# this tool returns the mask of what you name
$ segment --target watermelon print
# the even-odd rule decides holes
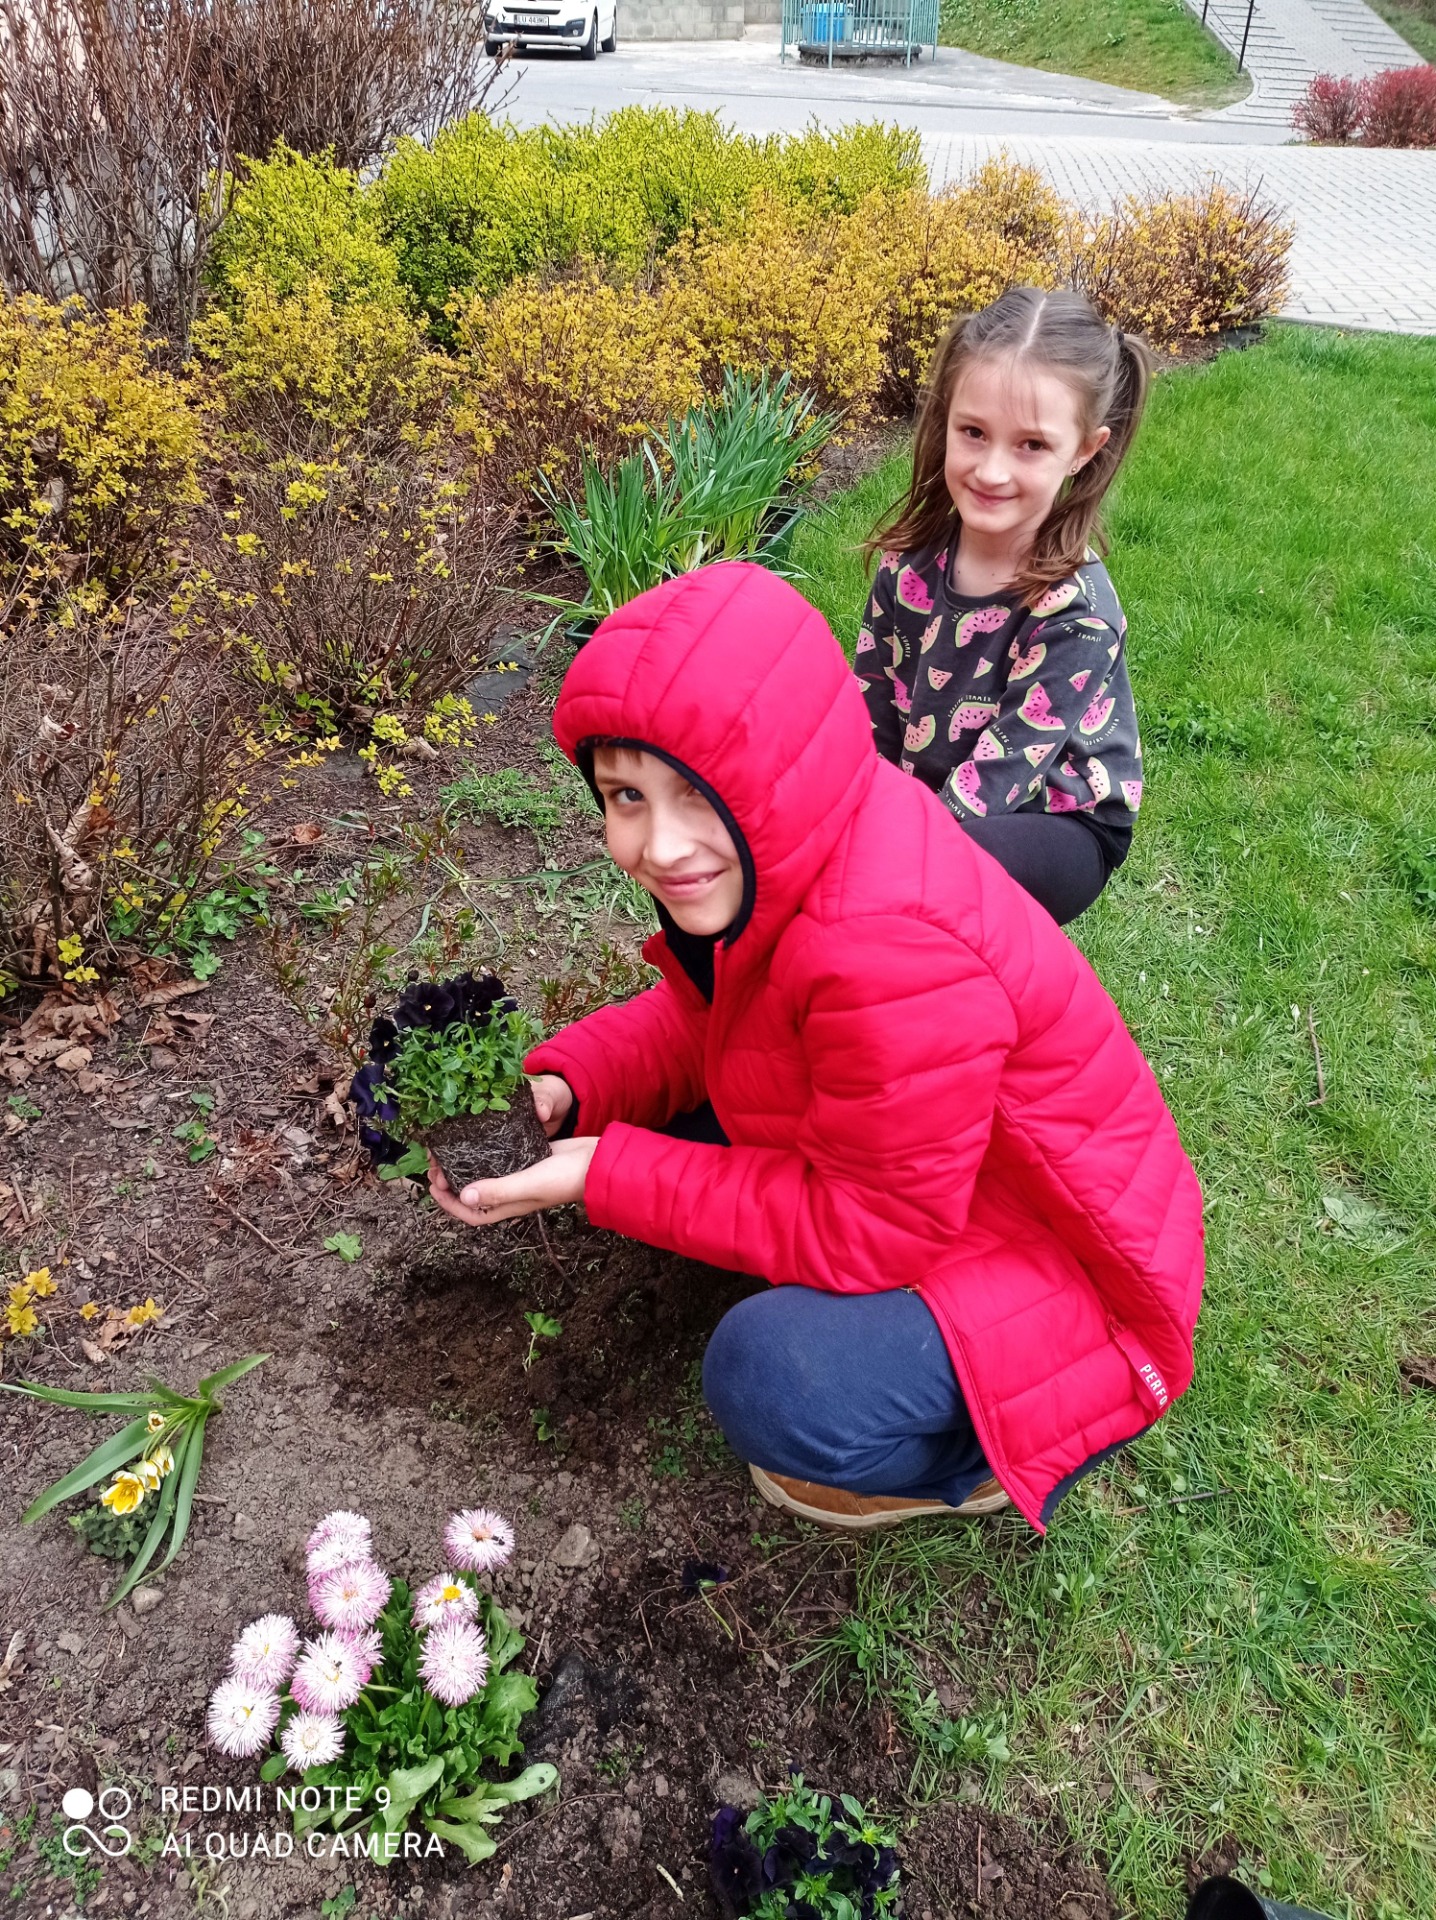
[[[953,711],[948,730],[948,739],[955,742],[961,733],[986,727],[997,716],[999,709],[998,703],[990,701],[960,703]]]
[[[1043,663],[1047,656],[1047,645],[1040,641],[1023,650],[1016,641],[1009,650],[1009,657],[1013,663],[1009,676],[1009,680],[1021,680],[1030,677]]]
[[[980,796],[980,776],[974,763],[966,760],[954,770],[951,780],[951,787],[965,808],[976,815],[985,816],[988,810],[986,803]]]
[[[896,589],[898,604],[915,612],[930,614],[933,609],[933,596],[931,588],[921,575],[910,566],[905,566],[898,575]]]
[[[1125,622],[1105,567],[1094,557],[1027,608],[1014,596],[976,600],[951,593],[944,554],[884,555],[861,627],[877,644],[861,644],[853,659],[880,755],[915,774],[959,816],[999,815],[1016,810],[1076,814],[1095,823],[1119,859],[1126,848],[1141,795],[1142,767],[1135,710],[1122,645]],[[1101,741],[1101,760],[1090,758],[1087,743]]]
[[[1075,575],[1045,590],[1031,606],[1030,611],[1033,616],[1040,619],[1065,611],[1077,600],[1082,591],[1079,577]]]
[[[1004,604],[984,608],[964,615],[957,621],[954,631],[954,645],[960,649],[966,646],[976,635],[999,631],[1010,623],[1013,609]]]
[[[863,628],[860,632],[855,650],[858,654],[877,651],[877,642],[875,637],[869,629]]]
[[[1041,683],[1035,683],[1029,690],[1018,711],[1021,718],[1030,726],[1046,730],[1065,730],[1066,724],[1061,717],[1052,710],[1047,694]]]

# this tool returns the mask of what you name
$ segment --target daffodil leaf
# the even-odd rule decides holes
[[[86,1490],[142,1452],[151,1437],[145,1419],[135,1421],[101,1444],[83,1461],[43,1493],[23,1514],[22,1522],[27,1524],[37,1519],[67,1498]]]
[[[267,1361],[271,1357],[267,1354],[252,1354],[200,1380],[198,1389],[200,1394],[207,1398]]]
[[[106,1602],[107,1608],[118,1604],[140,1580],[159,1547],[170,1524],[175,1502],[176,1488],[175,1476],[173,1472],[160,1484],[156,1511],[137,1556]]]
[[[175,1485],[173,1532],[169,1549],[158,1571],[162,1571],[171,1564],[184,1542],[190,1521],[194,1493],[202,1460],[206,1417],[202,1414],[180,1437],[174,1451],[174,1465],[168,1480]]]
[[[94,1413],[127,1412],[144,1409],[152,1405],[153,1395],[147,1392],[88,1393],[23,1382],[0,1382],[0,1389],[26,1395],[49,1403]]]

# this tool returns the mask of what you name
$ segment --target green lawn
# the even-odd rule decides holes
[[[1436,1353],[1436,413],[1436,343],[1280,329],[1261,347],[1163,377],[1113,515],[1113,572],[1125,602],[1150,778],[1132,856],[1079,935],[1159,1073],[1208,1196],[1209,1272],[1195,1387],[1142,1443],[1070,1496],[1044,1546],[1015,1521],[905,1532],[859,1550],[859,1608],[818,1654],[830,1676],[894,1699],[920,1743],[916,1789],[950,1793],[967,1767],[999,1805],[1055,1812],[1103,1862],[1128,1910],[1150,1920],[1176,1916],[1186,1860],[1231,1833],[1275,1894],[1353,1920],[1430,1920],[1436,1904],[1436,1391],[1402,1391],[1402,1356]],[[803,537],[810,589],[852,643],[862,591],[850,544],[902,477],[894,461]]]
[[[1427,62],[1436,62],[1436,0],[1369,0],[1375,11],[1401,34]]]
[[[942,0],[940,41],[987,56],[1060,73],[1078,75],[1192,104],[1217,105],[1241,98],[1250,88],[1231,57],[1179,0]]]

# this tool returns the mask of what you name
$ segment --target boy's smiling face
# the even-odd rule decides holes
[[[601,746],[594,752],[593,777],[603,801],[608,850],[618,866],[661,902],[681,930],[697,935],[721,935],[738,916],[743,900],[743,873],[734,840],[710,803],[673,767],[653,754]]]

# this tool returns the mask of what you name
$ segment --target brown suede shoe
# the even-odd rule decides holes
[[[750,1476],[764,1501],[819,1525],[844,1531],[864,1531],[897,1525],[906,1520],[944,1516],[975,1516],[998,1512],[1012,1503],[995,1478],[982,1483],[958,1508],[936,1501],[887,1496],[862,1496],[839,1489],[766,1471],[750,1464]]]

